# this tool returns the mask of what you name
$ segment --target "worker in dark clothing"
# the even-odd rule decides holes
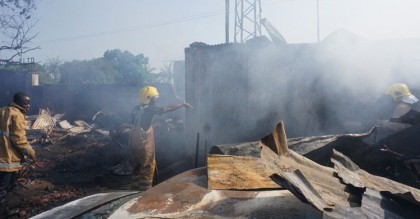
[[[417,124],[419,121],[415,118],[415,114],[419,112],[419,101],[417,97],[412,94],[409,88],[406,84],[401,83],[397,83],[390,86],[387,92],[388,95],[390,95],[396,104],[394,111],[390,120],[391,121],[413,125]],[[408,115],[412,114],[412,116]]]
[[[147,190],[152,186],[154,173],[156,165],[155,156],[155,152],[154,133],[152,123],[154,115],[161,115],[178,109],[184,107],[191,109],[193,108],[189,103],[183,102],[165,107],[160,107],[156,106],[156,101],[159,96],[159,94],[156,88],[151,86],[146,86],[140,90],[139,96],[141,104],[135,107],[132,112],[132,127],[129,142],[129,146],[133,152],[132,165],[134,169],[139,168],[139,186],[141,190]]]
[[[378,139],[382,139],[397,132],[399,132],[407,128],[411,127],[420,123],[419,101],[416,96],[413,95],[407,85],[403,83],[395,83],[390,86],[385,93],[392,100],[392,104],[387,104],[388,107],[383,108],[383,112],[388,112],[389,115],[387,117],[391,119],[377,121],[375,125],[380,128],[379,133]]]
[[[0,200],[4,199],[6,194],[13,186],[17,179],[17,173],[22,167],[21,163],[24,159],[24,156],[29,156],[34,163],[36,160],[35,152],[29,143],[26,137],[25,126],[25,115],[30,107],[30,99],[27,94],[19,92],[14,95],[13,102],[7,106],[0,109]]]

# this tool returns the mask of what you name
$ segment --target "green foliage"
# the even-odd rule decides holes
[[[5,70],[11,71],[16,73],[21,72],[29,74],[32,73],[37,73],[39,76],[39,80],[40,84],[52,84],[55,82],[51,76],[52,75],[49,75],[44,66],[37,63],[24,63],[26,64],[19,63],[9,63],[4,65],[0,65],[0,69]]]
[[[67,84],[92,84],[109,83],[113,83],[119,76],[118,72],[114,69],[112,67],[109,63],[106,62],[101,58],[88,61],[78,61],[76,60],[71,62],[67,62],[61,65],[60,68],[61,78],[59,82]]]
[[[156,75],[157,79],[156,80],[160,83],[174,84],[173,83],[173,73],[174,75],[173,68],[173,64],[172,62],[168,64],[166,64],[162,67],[164,68],[161,68],[159,73]]]
[[[39,83],[42,84],[54,84],[56,82],[46,70],[42,67],[43,68],[40,68],[37,72],[39,76]]]
[[[152,69],[150,69],[148,65],[149,61],[147,57],[142,54],[134,55],[127,51],[122,52],[122,51],[118,49],[109,50],[104,53],[104,60],[111,64],[116,71],[118,71],[121,75],[116,82],[123,84],[132,85],[137,85],[146,82],[151,79],[149,74],[151,74]]]
[[[33,73],[37,73],[39,76],[39,82],[42,84],[49,84],[53,83],[53,81],[51,77],[46,73],[44,66],[38,63],[32,63],[32,65],[30,66],[28,71]]]
[[[118,83],[126,85],[136,85],[154,82],[156,79],[155,75],[151,71],[154,69],[149,68],[148,62],[148,58],[143,55],[144,54],[134,55],[127,51],[122,51],[118,49],[109,50],[104,53],[103,57],[91,60],[87,60],[79,61],[77,60],[60,64],[57,61],[48,63],[47,69],[51,72],[58,72],[59,76],[54,77],[59,79],[59,83],[72,84],[88,84],[111,83]],[[58,69],[54,70],[58,65]]]
[[[60,79],[61,76],[60,69],[61,62],[59,58],[57,57],[55,58],[51,58],[47,60],[43,67],[44,67],[46,77],[49,78],[49,83],[57,83]]]

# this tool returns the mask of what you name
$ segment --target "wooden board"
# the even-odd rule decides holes
[[[270,174],[260,158],[240,156],[220,155],[208,155],[207,159],[208,165],[208,189],[218,189],[222,190],[229,189],[243,190],[260,189],[273,189],[282,188],[269,178]]]

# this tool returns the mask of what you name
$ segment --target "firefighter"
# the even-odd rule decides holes
[[[395,83],[388,87],[385,93],[391,98],[394,104],[392,108],[392,115],[388,115],[391,117],[388,121],[378,121],[377,125],[393,133],[401,131],[412,126],[420,123],[420,112],[418,111],[419,107],[419,101],[417,97],[412,94],[409,88],[406,84],[402,83]]]
[[[409,88],[406,84],[402,83],[395,83],[390,86],[386,92],[386,94],[387,94],[392,97],[393,101],[395,101],[396,105],[391,119],[395,119],[400,118],[412,110],[418,111],[416,110],[419,107],[417,106],[419,101],[417,97],[412,94]]]
[[[156,115],[161,115],[184,107],[189,109],[193,109],[191,105],[185,101],[165,107],[160,107],[156,106],[156,101],[159,96],[157,88],[150,86],[144,86],[139,93],[140,104],[133,109],[132,114],[132,127],[129,139],[129,146],[133,153],[132,165],[134,168],[139,170],[139,189],[144,190],[151,188],[153,181],[154,172],[156,167],[155,152],[154,133],[152,123],[153,117]]]
[[[17,173],[22,167],[22,162],[24,161],[25,155],[31,158],[34,163],[36,160],[35,151],[28,142],[26,137],[25,126],[26,126],[25,115],[30,107],[30,98],[26,93],[19,92],[14,95],[12,103],[7,106],[0,109],[0,200],[4,199],[7,193],[13,186],[17,179]]]

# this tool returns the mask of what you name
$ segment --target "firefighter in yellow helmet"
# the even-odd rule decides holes
[[[410,89],[406,84],[402,83],[395,83],[388,87],[385,93],[387,95],[391,98],[394,103],[391,118],[387,121],[381,121],[376,124],[389,132],[387,135],[404,130],[404,129],[420,123],[420,112],[418,111],[419,101],[417,97],[411,93]]]
[[[191,105],[185,101],[165,107],[160,107],[156,106],[156,101],[159,96],[159,93],[156,87],[150,86],[144,86],[139,93],[140,104],[133,109],[132,114],[132,127],[129,139],[129,146],[133,153],[132,165],[134,169],[133,175],[138,168],[139,173],[139,189],[146,190],[152,186],[154,173],[156,165],[155,156],[155,152],[154,133],[152,123],[153,117],[156,115],[161,115],[178,109],[184,107],[192,109]]]
[[[30,99],[28,95],[21,92],[19,92],[14,95],[12,103],[5,107],[0,108],[0,202],[4,199],[7,192],[10,190],[17,179],[17,173],[22,167],[21,163],[24,159],[24,155],[31,158],[34,163],[36,160],[35,151],[27,141],[25,129],[25,115],[30,106]]]

